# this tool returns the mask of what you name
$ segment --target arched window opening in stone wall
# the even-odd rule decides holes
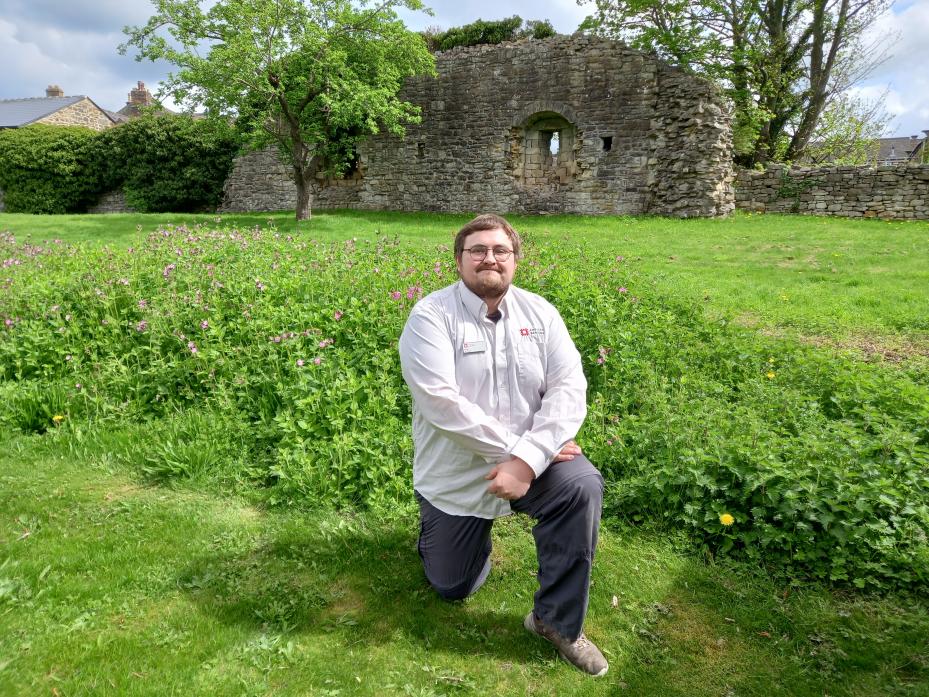
[[[510,161],[514,177],[524,185],[532,187],[542,187],[565,184],[573,180],[577,170],[575,160],[576,127],[563,116],[555,112],[539,112],[526,119],[522,126],[513,129],[510,146],[511,156]]]

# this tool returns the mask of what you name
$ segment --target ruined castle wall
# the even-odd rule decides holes
[[[580,35],[450,50],[437,55],[437,78],[423,77],[408,80],[401,95],[422,108],[422,123],[408,126],[404,140],[387,134],[371,138],[359,148],[360,178],[344,181],[318,180],[314,192],[313,207],[445,211],[488,211],[539,213],[721,215],[732,210],[730,118],[721,97],[708,83],[668,68],[655,59],[616,42]],[[253,154],[251,168],[238,163],[227,185],[223,210],[287,209],[295,206],[293,186],[273,158]]]

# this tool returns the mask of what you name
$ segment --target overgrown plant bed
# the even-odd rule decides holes
[[[147,438],[114,440],[113,456],[158,480],[194,477],[246,491],[269,505],[382,509],[410,503],[410,401],[399,371],[395,343],[411,305],[425,294],[455,280],[454,266],[448,246],[402,244],[390,238],[324,244],[271,229],[190,228],[164,227],[127,250],[20,244],[8,234],[0,243],[6,264],[0,308],[0,424],[10,430],[40,434],[53,430],[77,446],[111,428],[146,423]],[[559,306],[583,357],[591,409],[579,442],[607,476],[606,518],[681,528],[710,554],[751,559],[784,576],[873,589],[925,589],[929,583],[929,391],[924,372],[866,364],[809,346],[764,336],[723,318],[711,319],[697,303],[664,295],[660,282],[639,271],[637,263],[577,242],[536,242],[530,234],[517,281]]]

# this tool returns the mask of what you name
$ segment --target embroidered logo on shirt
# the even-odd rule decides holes
[[[524,337],[529,337],[536,342],[543,342],[545,337],[545,332],[544,328],[524,328],[526,327],[520,329],[520,335]]]

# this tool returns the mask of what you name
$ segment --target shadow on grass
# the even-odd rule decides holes
[[[205,610],[226,623],[244,625],[268,631],[328,635],[339,643],[386,645],[404,639],[423,650],[490,656],[499,661],[525,662],[529,659],[550,660],[553,656],[548,647],[522,629],[522,620],[530,604],[535,580],[520,572],[520,584],[528,594],[528,603],[495,603],[493,593],[484,591],[465,601],[449,603],[440,599],[426,582],[415,546],[416,528],[414,521],[387,522],[376,528],[367,528],[327,515],[317,529],[311,524],[300,530],[292,524],[247,549],[228,549],[193,560],[177,581]],[[497,572],[509,587],[506,569]]]

